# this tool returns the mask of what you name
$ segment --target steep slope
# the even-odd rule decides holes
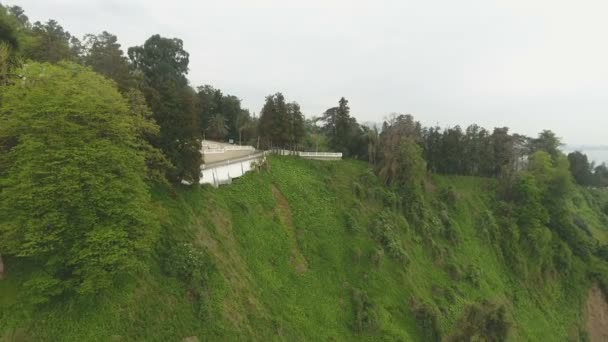
[[[584,265],[575,258],[570,272],[541,279],[522,279],[509,265],[500,249],[503,234],[496,208],[495,182],[489,179],[435,176],[425,182],[426,202],[433,223],[424,226],[410,222],[401,215],[403,203],[381,184],[365,163],[352,161],[330,162],[309,161],[291,158],[272,158],[263,171],[251,173],[227,186],[219,188],[179,189],[176,193],[160,189],[154,192],[163,233],[149,274],[141,277],[129,289],[89,303],[68,303],[33,312],[18,305],[19,285],[27,273],[8,262],[8,279],[0,283],[0,336],[39,340],[177,340],[194,335],[201,340],[377,340],[428,341],[483,334],[500,336],[508,330],[508,340],[555,341],[583,338],[585,297],[592,284]],[[586,193],[581,193],[581,200],[572,206],[598,238],[606,235],[605,216],[592,207]]]

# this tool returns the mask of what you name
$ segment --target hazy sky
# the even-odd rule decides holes
[[[391,112],[410,113],[425,124],[457,125],[465,126],[474,122],[486,127],[507,126],[520,133],[532,135],[545,128],[554,130],[570,144],[608,144],[608,0],[510,0],[498,1],[482,0],[368,1],[346,0],[201,0],[0,0],[5,3],[23,6],[32,21],[54,18],[72,34],[79,36],[106,30],[117,35],[124,48],[141,44],[152,34],[181,38],[190,56],[190,80],[193,85],[211,84],[242,99],[244,106],[258,113],[266,95],[280,91],[291,101],[298,101],[307,116],[319,115],[343,96],[349,100],[352,114],[360,121],[378,121]]]

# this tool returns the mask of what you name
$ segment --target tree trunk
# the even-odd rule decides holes
[[[1,281],[4,277],[4,265],[1,253],[0,256],[0,279]]]

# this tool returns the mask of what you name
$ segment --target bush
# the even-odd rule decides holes
[[[453,244],[457,244],[459,241],[459,235],[458,230],[455,223],[449,216],[447,210],[440,211],[440,219],[443,226],[442,232],[444,237]]]
[[[360,226],[358,221],[353,213],[349,212],[345,214],[345,221],[347,230],[352,233],[355,233],[361,231]]]
[[[479,287],[481,279],[481,269],[478,267],[473,265],[469,265],[467,268],[466,273],[466,280],[468,281],[472,284],[477,287]]]
[[[440,192],[440,196],[441,200],[449,205],[447,206],[453,207],[456,205],[458,198],[457,194],[453,186],[449,186],[441,189]]]
[[[379,248],[373,252],[371,256],[372,263],[378,267],[383,263],[384,257],[384,250],[381,248]]]
[[[364,197],[366,192],[364,187],[360,184],[356,182],[353,182],[352,187],[354,195],[358,198],[360,198]]]
[[[507,312],[505,307],[488,301],[483,302],[471,305],[466,309],[464,314],[461,318],[455,325],[457,329],[448,340],[452,342],[479,341],[486,341],[491,342],[506,341],[510,330],[511,324],[507,318]]]
[[[372,302],[367,293],[354,287],[352,290],[352,300],[354,319],[353,328],[357,333],[375,331],[378,327],[378,315],[376,305]]]
[[[439,324],[439,320],[437,311],[431,306],[418,301],[413,298],[411,308],[412,306],[412,312],[418,324],[418,328],[420,329],[422,337],[425,342],[440,342],[442,339],[442,335],[441,330]]]
[[[395,216],[386,210],[381,213],[373,223],[371,227],[371,232],[375,239],[381,243],[383,247],[392,258],[403,260],[407,260],[407,254],[402,244],[398,231],[398,226],[395,224],[397,220]]]
[[[464,273],[462,269],[458,264],[452,263],[447,263],[445,267],[446,271],[451,279],[454,281],[459,281],[463,279],[464,277]]]
[[[583,218],[577,215],[573,217],[573,220],[574,224],[579,228],[584,231],[587,235],[591,237],[592,235],[590,228]]]

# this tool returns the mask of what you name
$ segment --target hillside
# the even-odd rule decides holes
[[[592,286],[590,266],[573,257],[568,272],[525,277],[511,267],[499,245],[505,241],[496,195],[496,179],[434,175],[425,181],[425,205],[435,220],[424,228],[404,219],[398,197],[383,186],[365,163],[355,161],[323,162],[273,157],[261,172],[253,172],[225,187],[181,188],[173,192],[159,187],[154,192],[156,211],[162,227],[149,272],[145,272],[127,289],[87,302],[71,300],[34,310],[23,304],[19,287],[28,276],[27,266],[7,260],[8,278],[0,282],[0,334],[5,340],[120,341],[140,340],[175,341],[194,335],[200,340],[381,340],[426,341],[484,334],[488,336],[508,330],[508,341],[549,341],[580,340],[586,337],[584,310],[587,292]],[[606,217],[598,211],[606,194],[579,190],[571,205],[593,236],[603,242],[607,240]]]

